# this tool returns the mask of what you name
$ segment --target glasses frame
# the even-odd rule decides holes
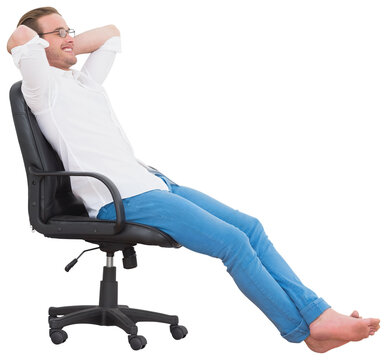
[[[75,36],[75,30],[73,29],[69,29],[61,28],[51,32],[41,33],[37,34],[40,36],[49,34],[58,33],[58,34],[61,38],[65,38],[68,34],[69,35],[73,37]]]

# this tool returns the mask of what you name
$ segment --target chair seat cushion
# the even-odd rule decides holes
[[[163,247],[172,247],[177,248],[182,246],[171,237],[157,228],[142,224],[130,222],[126,222],[126,225],[120,233],[106,236],[100,235],[96,235],[69,236],[69,233],[64,233],[63,237],[57,232],[54,237],[59,238],[81,238],[84,240],[95,243],[113,243],[129,245],[143,244],[146,245],[153,245]],[[67,226],[71,224],[75,226],[79,225],[83,227],[96,227],[100,228],[105,224],[110,226],[115,223],[115,221],[101,220],[84,216],[63,215],[51,217],[46,225],[54,225],[58,230],[62,226]],[[52,237],[49,234],[48,237]]]

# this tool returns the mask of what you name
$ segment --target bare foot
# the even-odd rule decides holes
[[[330,340],[317,340],[309,336],[308,338],[304,340],[307,346],[313,351],[319,353],[324,353],[335,348],[339,347],[348,343],[350,341]]]
[[[359,318],[357,311],[352,314],[356,316],[346,316],[338,313],[332,309],[329,308],[320,315],[315,321],[310,324],[310,333],[312,338],[316,340],[329,340],[352,341],[359,341],[367,337],[372,334],[373,335],[379,328],[380,320],[372,318],[366,319]]]
[[[349,340],[328,339],[324,340],[319,340],[313,337],[312,333],[305,341],[306,345],[313,351],[319,353],[324,353],[328,351],[341,346],[349,342]],[[357,311],[355,309],[350,316],[354,319],[362,319]],[[370,330],[369,335],[373,335],[379,328],[379,321],[377,321],[377,326],[374,327],[374,331],[372,334],[372,330]],[[337,314],[343,317],[347,317],[345,315]],[[374,324],[374,322],[371,323]]]
[[[339,347],[348,343],[350,341],[330,340],[318,340],[314,339],[311,335],[305,340],[306,345],[313,351],[319,353],[324,353],[335,348]],[[356,318],[360,318],[358,311],[354,310],[350,316]]]
[[[371,326],[370,329],[370,335],[374,335],[376,331],[380,328],[380,327],[379,323],[375,328],[375,326]],[[362,316],[361,318],[359,314],[355,309],[351,315],[351,317],[358,318],[362,319]]]

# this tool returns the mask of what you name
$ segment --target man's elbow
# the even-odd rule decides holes
[[[119,29],[114,25],[112,24],[107,26],[111,35],[111,37],[116,36],[120,36],[120,33]]]
[[[12,49],[17,46],[25,44],[35,36],[38,34],[35,31],[28,27],[24,25],[21,25],[17,27],[17,28],[12,34],[7,43],[7,50],[10,54]]]

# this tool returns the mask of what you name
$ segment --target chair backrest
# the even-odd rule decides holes
[[[32,178],[28,169],[32,166],[37,169],[44,171],[59,171],[64,170],[62,162],[56,152],[46,140],[39,127],[35,117],[25,102],[21,89],[22,81],[19,81],[12,86],[10,92],[10,100],[14,122],[27,176],[29,197],[29,209],[30,223],[34,224],[36,219],[33,219],[37,212],[31,210],[31,191],[33,191],[31,186]],[[40,184],[40,204],[39,215],[41,220],[45,222],[53,216],[62,215],[88,216],[85,208],[81,200],[75,197],[71,189],[70,180],[68,176],[51,176],[43,178]]]

